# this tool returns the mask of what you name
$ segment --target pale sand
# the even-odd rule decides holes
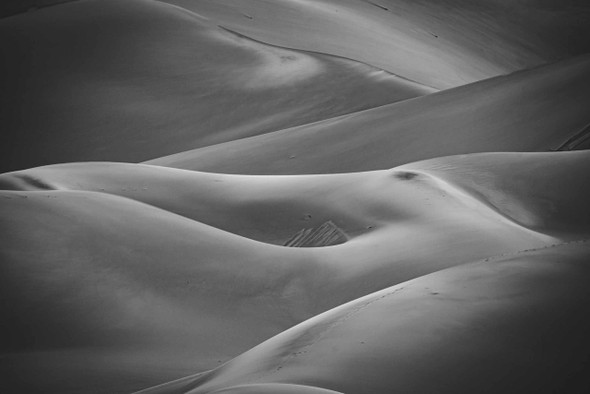
[[[364,297],[319,315],[272,338],[174,393],[209,393],[222,388],[243,384],[285,383],[296,384],[300,382],[343,392],[364,394],[449,392],[460,393],[584,392],[590,387],[587,381],[590,319],[586,312],[589,306],[590,248],[587,240],[508,256],[490,261],[464,265],[418,278]],[[163,387],[145,394],[165,394],[170,392]]]
[[[93,348],[101,348],[103,364],[95,359],[91,381],[113,380],[111,384],[123,384],[122,377],[136,376],[144,385],[211,368],[279,332],[318,313],[367,294],[442,269],[498,255],[547,246],[588,234],[588,188],[575,188],[587,184],[588,152],[563,152],[559,153],[476,155],[417,163],[388,171],[335,175],[303,176],[243,176],[201,173],[143,165],[92,163],[51,166],[1,176],[2,187],[29,191],[2,191],[2,236],[8,246],[1,251],[6,272],[1,288],[12,306],[5,314],[14,322],[3,336],[16,347],[7,360],[18,359],[13,377],[33,369],[38,372],[37,387],[59,387],[63,392],[80,390],[88,379],[73,372]],[[295,229],[322,218],[324,214],[355,236],[343,245],[319,248],[287,248],[269,244],[278,229]],[[514,175],[514,183],[532,191],[556,183],[564,193],[540,195],[542,201],[550,201],[562,220],[539,228],[514,220],[515,205],[533,208],[525,212],[531,223],[543,222],[545,213],[534,208],[539,202],[510,184],[488,197],[473,185],[485,173],[504,179],[507,170],[503,163],[522,170]],[[62,361],[35,366],[18,345],[34,335],[39,351],[49,345],[56,349],[48,355]],[[115,365],[120,372],[129,370],[129,364],[146,371],[145,376],[111,372]],[[55,376],[72,375],[67,385],[56,386]],[[461,182],[453,182],[453,173],[462,173]],[[64,348],[72,350],[69,357],[59,356]],[[36,311],[21,318],[23,310]],[[158,373],[156,365],[168,366]],[[59,366],[58,373],[49,366]]]

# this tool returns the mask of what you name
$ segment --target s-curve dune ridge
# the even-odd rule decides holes
[[[541,248],[581,238],[589,233],[585,200],[588,152],[470,155],[411,164],[390,170],[349,174],[291,176],[248,176],[212,174],[125,163],[86,163],[58,165],[5,174],[0,177],[2,205],[3,268],[3,298],[11,301],[4,313],[14,323],[2,334],[10,355],[5,358],[14,378],[33,392],[53,387],[76,392],[90,382],[110,381],[107,387],[135,389],[212,368],[289,327],[322,312],[359,297],[445,268],[500,255]],[[342,245],[311,248],[290,248],[278,246],[299,229],[311,227],[330,219],[350,236]],[[550,193],[535,199],[509,183],[491,195],[477,182],[484,173],[490,179],[505,177],[505,162],[522,170],[514,175],[514,183],[531,192],[558,183],[562,194]],[[549,227],[542,209],[518,210],[514,207],[533,207],[550,202],[560,221]],[[82,361],[95,351],[103,356],[93,359],[90,370],[79,376]],[[38,377],[33,383],[25,379],[32,370]],[[462,173],[461,182],[452,180],[453,173]],[[59,382],[69,376],[67,386]]]

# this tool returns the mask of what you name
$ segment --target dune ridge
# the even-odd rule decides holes
[[[574,1],[568,1],[567,5],[556,1],[515,2],[446,0],[437,2],[397,0],[382,1],[379,8],[369,2],[354,0],[339,0],[260,2],[254,0],[224,1],[165,0],[166,2],[199,12],[224,26],[258,40],[276,45],[331,54],[358,60],[426,85],[444,89],[582,54],[588,52],[587,39],[590,35],[585,19],[588,15],[587,7]]]
[[[466,198],[481,202],[513,220],[509,213],[513,206],[535,208],[531,213],[520,213],[531,223],[543,221],[544,207],[529,197],[517,183],[529,184],[527,178],[539,180],[534,186],[540,202],[545,199],[559,204],[554,216],[567,218],[560,227],[584,228],[588,208],[576,202],[579,197],[588,193],[580,179],[586,179],[587,151],[552,153],[490,153],[444,158],[410,164],[384,172],[348,174],[289,176],[251,176],[204,173],[155,166],[118,163],[79,163],[49,166],[1,175],[0,184],[3,189],[24,190],[37,190],[39,186],[65,190],[87,190],[114,194],[138,200],[243,236],[281,245],[303,227],[318,227],[330,219],[350,235],[355,236],[377,229],[384,215],[382,207],[393,204],[409,205],[400,199],[386,202],[374,197],[385,194],[378,189],[390,184],[396,189],[404,187],[404,180],[420,181],[418,170],[428,178],[446,180],[446,183],[432,184],[436,188],[445,188],[448,183],[461,187],[469,186]],[[416,212],[418,216],[427,216],[435,213],[421,213],[417,205],[406,210],[397,208],[388,216],[398,220],[406,217],[408,212]],[[546,186],[556,181],[561,188],[553,189]],[[496,198],[490,192],[492,186],[498,189]],[[551,190],[563,190],[569,192],[561,195]],[[572,207],[571,212],[566,214],[565,207]],[[536,172],[543,167],[543,176]],[[557,225],[556,218],[549,221]],[[414,182],[407,185],[421,185]]]
[[[86,349],[101,345],[108,364],[95,363],[93,379],[103,379],[114,365],[145,365],[145,375],[136,372],[132,375],[147,386],[194,372],[209,369],[289,327],[326,310],[378,290],[452,266],[524,250],[541,248],[589,234],[588,224],[564,213],[569,233],[558,227],[527,228],[498,207],[520,204],[535,207],[535,200],[509,184],[494,195],[486,195],[478,184],[472,185],[468,180],[478,180],[486,171],[502,179],[508,168],[520,166],[524,171],[514,180],[541,188],[569,174],[559,188],[564,192],[583,184],[588,151],[518,154],[478,154],[432,160],[383,171],[346,174],[293,176],[251,176],[201,173],[155,166],[118,163],[83,163],[56,165],[0,175],[3,238],[8,246],[0,254],[6,273],[2,287],[13,303],[9,316],[19,316],[24,309],[53,311],[58,316],[68,316],[68,338],[47,324],[47,313],[34,313],[4,334],[7,343],[24,345],[31,336],[39,337],[38,347],[46,343],[57,347],[46,356],[61,360],[59,372],[50,368],[37,369],[39,386],[30,387],[31,393],[56,383],[50,377],[67,375],[89,353]],[[268,221],[281,229],[308,227],[311,222],[323,223],[326,214],[352,234],[348,242],[330,247],[292,248],[269,244],[276,231],[266,229],[264,215],[248,216],[254,205],[267,214]],[[558,193],[541,197],[565,212],[587,212],[582,197],[590,192],[585,186],[573,200],[560,199]],[[13,362],[12,376],[23,379],[25,361],[15,362],[22,349],[17,345],[7,362]],[[86,379],[72,379],[62,390],[79,391]],[[62,357],[61,346],[74,346],[69,358]],[[91,305],[110,305],[108,317]],[[171,366],[170,370],[154,372],[159,362]],[[248,328],[249,335],[235,333],[235,327]],[[542,212],[532,210],[526,215],[542,218]],[[123,385],[123,379],[117,376],[112,384]],[[242,231],[234,225],[243,216]],[[47,327],[44,336],[38,332],[40,326]],[[55,295],[55,286],[64,290]]]
[[[211,21],[187,10],[160,2],[144,0],[90,0],[67,3],[46,9],[42,12],[16,16],[0,20],[0,45],[4,48],[3,71],[0,75],[2,118],[7,142],[2,145],[0,168],[2,172],[58,162],[98,160],[137,161],[298,125],[426,94],[433,90],[394,77],[375,67],[339,58],[270,46],[230,32]],[[347,100],[353,94],[358,100]]]
[[[333,173],[384,169],[424,159],[467,153],[514,151],[549,151],[557,147],[588,124],[587,108],[590,103],[590,56],[586,55],[550,65],[490,79],[401,102],[285,130],[150,160],[145,163],[202,171],[259,174],[288,174]]]

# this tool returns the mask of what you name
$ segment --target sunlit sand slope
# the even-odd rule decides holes
[[[2,369],[9,372],[0,384],[8,392],[84,392],[87,386],[99,392],[126,392],[191,373],[188,366],[197,362],[203,370],[214,366],[248,343],[248,347],[311,315],[305,304],[312,300],[305,295],[316,293],[309,286],[325,274],[316,269],[313,260],[298,249],[277,247],[248,240],[131,200],[99,193],[53,191],[49,192],[2,192],[1,221],[2,249],[0,253],[2,314],[8,323],[1,326]]]
[[[580,238],[589,233],[588,223],[571,214],[587,215],[587,183],[588,152],[561,152],[557,153],[480,155],[427,161],[385,171],[319,176],[243,176],[201,173],[143,165],[100,163],[57,165],[1,175],[0,179],[2,260],[2,298],[9,301],[2,312],[12,324],[3,327],[2,347],[12,378],[32,392],[54,389],[63,392],[79,392],[90,380],[104,391],[137,389],[213,367],[281,331],[316,314],[372,292],[455,265]],[[305,227],[331,220],[351,236],[343,245],[315,248],[289,248],[271,245]],[[490,195],[477,180],[499,178],[505,175],[504,161],[521,170],[513,182],[541,190],[555,183],[563,193],[542,194],[540,201],[551,205],[562,219],[553,226],[543,212],[533,208],[541,203],[509,182]],[[90,365],[85,374],[79,374],[81,363]],[[451,178],[454,172],[463,174],[460,182]],[[27,379],[29,372],[39,376],[33,382]],[[517,211],[522,204],[533,209]]]
[[[208,374],[203,375],[183,387],[167,391],[165,386],[146,392],[151,394],[224,392],[224,388],[263,384],[303,384],[349,393],[416,393],[443,392],[461,393],[584,392],[590,387],[586,378],[590,368],[588,364],[590,318],[587,313],[590,304],[590,291],[587,285],[590,278],[590,247],[587,240],[512,255],[448,269],[407,282],[364,297],[324,313],[276,336]],[[228,392],[251,392],[234,389]]]
[[[519,225],[538,231],[559,234],[584,232],[590,222],[589,207],[578,202],[590,193],[587,181],[590,156],[586,151],[552,153],[492,153],[445,157],[408,164],[391,171],[392,177],[387,177],[388,172],[310,176],[247,176],[205,173],[172,169],[155,166],[114,163],[76,163],[42,167],[0,175],[0,188],[18,190],[85,190],[113,194],[137,200],[242,236],[270,243],[282,244],[302,228],[315,228],[331,220],[352,237],[371,231],[388,222],[385,207],[394,207],[402,202],[403,195],[380,202],[377,196],[386,195],[386,187],[392,187],[398,194],[404,184],[418,185],[429,180],[429,176],[448,182]],[[422,216],[434,215],[435,208],[419,206]],[[397,209],[399,217],[408,216],[412,210]]]
[[[342,58],[285,49],[260,43],[225,29],[204,17],[165,3],[143,0],[88,0],[58,5],[0,20],[0,46],[2,50],[2,71],[0,75],[0,117],[5,141],[0,148],[0,172],[66,161],[97,160],[138,161],[199,147],[303,124],[418,96],[436,90],[403,79],[371,66]]]
[[[147,163],[204,171],[261,174],[282,174],[327,173],[385,169],[419,160],[464,153],[504,151],[546,151],[559,148],[574,135],[581,138],[589,132],[590,116],[590,56],[585,56],[536,69],[495,78],[378,108],[260,136],[182,153],[149,161]]]

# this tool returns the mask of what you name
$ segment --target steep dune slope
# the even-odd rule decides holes
[[[581,0],[535,0],[531,1],[475,0],[373,0],[283,0],[279,1],[241,0],[163,0],[203,14],[220,24],[262,41],[284,46],[338,55],[364,62],[427,85],[439,88],[447,88],[588,52],[590,31],[587,21],[590,16],[590,8]]]
[[[515,201],[534,206],[518,189],[505,187],[503,196],[486,197],[482,192],[445,179],[447,169],[464,172],[463,183],[482,174],[472,169],[478,155],[469,160],[448,158],[385,171],[341,175],[274,177],[207,174],[142,165],[89,163],[51,166],[1,176],[1,191],[2,298],[8,300],[2,312],[10,323],[3,328],[3,359],[13,378],[31,385],[29,391],[53,389],[73,393],[88,385],[104,392],[137,389],[193,372],[209,369],[292,325],[318,313],[374,291],[448,267],[501,254],[542,247],[586,235],[590,229],[578,224],[577,232],[562,233],[548,226],[541,228],[555,236],[529,230],[518,223],[502,209]],[[484,154],[485,170],[493,176],[499,162],[508,161],[528,175],[517,180],[541,189],[567,175],[586,185],[587,151],[521,155],[499,155],[494,162]],[[249,237],[272,242],[273,232],[300,228],[307,213],[325,215],[353,235],[342,245],[319,248],[287,248],[256,242],[197,222],[201,221]],[[556,209],[587,214],[586,202],[590,190],[563,181],[560,187],[564,195],[577,195],[573,200],[554,194],[546,196]],[[84,359],[89,367],[84,374],[78,374]],[[31,383],[25,377],[34,373],[40,377]]]
[[[65,161],[102,160],[137,161],[311,122],[418,96],[435,90],[399,78],[374,67],[340,58],[279,48],[259,43],[222,28],[206,18],[171,5],[147,0],[91,0],[63,4],[0,20],[0,45],[3,51],[0,100],[2,111],[0,118],[6,139],[0,150],[0,172]]]
[[[259,174],[289,174],[346,172],[385,169],[419,160],[464,153],[504,151],[546,151],[559,147],[572,136],[587,128],[590,121],[590,56],[586,55],[551,65],[491,79],[378,108],[273,133],[178,154],[149,161],[146,163],[204,171]]]
[[[289,384],[304,384],[343,392],[375,394],[397,392],[405,393],[447,392],[460,393],[583,392],[589,388],[586,377],[590,369],[588,362],[590,320],[586,312],[589,306],[590,248],[585,241],[523,253],[489,261],[455,267],[413,280],[364,297],[315,317],[267,341],[208,374],[203,375],[183,387],[168,391],[165,386],[144,392],[152,394],[224,392],[223,388],[236,387],[228,392],[249,393],[248,389],[240,390],[240,385]]]

